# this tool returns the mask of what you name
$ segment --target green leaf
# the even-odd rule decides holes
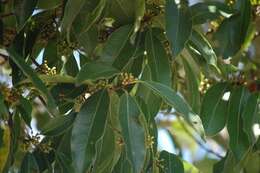
[[[8,163],[9,159],[9,154],[11,151],[10,152],[11,146],[10,148],[11,142],[12,144],[10,130],[8,126],[2,125],[4,126],[0,126],[0,132],[2,133],[0,140],[1,145],[0,146],[0,172],[4,172],[5,168]]]
[[[102,135],[106,124],[107,118],[107,114],[109,107],[109,98],[108,94],[106,90],[101,90],[87,99],[85,103],[82,106],[78,114],[74,123],[72,132],[71,143],[72,156],[75,169],[75,172],[80,173],[84,173],[88,170],[96,152],[95,149],[95,145]]]
[[[174,154],[172,154],[166,151],[162,151],[160,154],[160,160],[162,160],[162,167],[160,171],[160,173],[184,173],[184,166],[182,162],[179,158],[179,157]]]
[[[136,34],[140,28],[141,24],[141,22],[145,13],[145,0],[134,0],[135,10],[135,18],[134,31],[132,35],[131,36],[131,42],[134,43],[134,40],[136,36]]]
[[[62,31],[65,32],[63,31],[69,32],[71,28],[71,26],[76,17],[80,12],[85,3],[89,1],[90,0],[68,0],[66,3],[64,14],[61,25]]]
[[[169,86],[171,86],[171,74],[170,63],[167,55],[165,49],[162,44],[153,34],[151,30],[150,29],[146,35],[145,44],[145,45],[147,53],[148,63],[149,66],[151,70],[152,80],[163,84]]]
[[[223,17],[228,18],[235,13],[235,10],[234,10],[229,6],[224,3],[216,1],[217,2],[211,2],[195,3],[197,4],[190,6],[191,10],[193,23],[194,25],[199,24],[201,24],[218,19],[218,18]]]
[[[242,159],[249,148],[249,142],[247,137],[243,130],[242,123],[242,115],[243,109],[247,101],[248,95],[249,97],[249,91],[243,86],[233,87],[231,94],[229,102],[228,116],[227,127],[230,139],[229,140],[229,145],[232,152],[237,160],[238,161]]]
[[[46,123],[42,129],[41,128],[41,133],[46,136],[57,136],[64,133],[67,130],[71,127],[76,117],[76,114],[74,113],[70,113],[70,114],[62,116],[60,116],[50,119],[47,124]]]
[[[65,69],[67,74],[71,76],[75,77],[79,71],[77,63],[75,58],[73,54],[68,58],[68,59],[65,64]]]
[[[191,108],[196,112],[194,113],[199,113],[200,107],[200,100],[199,83],[197,75],[196,77],[195,68],[194,70],[190,63],[193,63],[189,61],[186,58],[182,57],[183,64],[184,66],[185,74],[187,81],[187,87],[188,95],[187,99],[189,99],[189,104],[190,102]]]
[[[55,101],[49,92],[47,88],[43,82],[42,81],[31,68],[30,66],[26,64],[25,60],[18,54],[15,51],[13,47],[7,50],[9,51],[10,57],[15,63],[23,72],[31,81],[36,88],[44,95],[47,100],[47,106],[54,115],[57,115],[58,113],[57,108],[55,102]]]
[[[125,143],[127,156],[129,159],[133,167],[134,172],[137,173],[141,172],[145,159],[146,154],[145,137],[145,131],[143,126],[142,125],[140,120],[141,114],[140,110],[134,98],[129,95],[126,93],[121,96],[120,100],[119,109],[119,118],[122,130],[123,139]]]
[[[254,93],[256,94],[251,94],[246,103],[242,114],[243,124],[243,128],[248,137],[249,140],[252,145],[255,141],[255,136],[252,129],[252,125],[255,123],[258,118],[257,116],[260,114],[258,114],[259,110],[259,93]]]
[[[101,56],[100,60],[103,62],[107,63],[112,64],[119,55],[122,50],[125,46],[129,40],[130,35],[132,31],[133,27],[132,25],[125,25],[114,31],[110,36],[106,42],[106,43],[101,54]]]
[[[85,81],[96,81],[94,80],[109,78],[113,76],[118,73],[119,73],[119,71],[113,67],[109,65],[107,65],[103,63],[94,62],[92,63],[88,63],[83,66],[80,70],[76,78],[78,83],[81,83]]]
[[[6,106],[4,102],[4,97],[1,92],[0,90],[0,119],[3,119],[8,117],[8,111]]]
[[[190,38],[189,43],[190,45],[191,43],[194,47],[201,55],[207,62],[208,64],[213,66],[216,67],[217,65],[217,57],[212,47],[208,41],[202,34],[195,30],[193,30],[193,31]]]
[[[212,136],[216,134],[221,131],[224,127],[226,123],[227,118],[228,102],[224,100],[223,99],[224,94],[228,91],[229,87],[229,83],[216,83],[218,84],[212,86],[206,93],[203,99],[201,110],[201,118],[205,131],[206,135]]]
[[[26,173],[39,172],[39,168],[36,161],[35,157],[32,155],[34,154],[28,153],[27,152],[23,159],[20,170],[20,173]]]
[[[239,0],[241,1],[236,1],[236,3],[234,7],[239,11],[239,15],[235,15],[231,17],[224,20],[220,26],[216,33],[216,37],[218,41],[221,46],[219,51],[223,56],[225,58],[229,58],[227,57],[233,56],[239,51],[246,38],[247,32],[250,24],[251,18],[251,6],[250,1],[246,0]]]
[[[18,28],[18,30],[22,29],[24,25],[29,18],[32,14],[35,9],[35,8],[37,4],[37,0],[15,0],[14,3],[14,12],[16,17]]]
[[[31,127],[30,122],[31,124],[32,115],[31,117],[32,111],[32,106],[29,100],[25,99],[24,97],[20,97],[20,101],[19,99],[20,102],[19,109],[21,113],[21,115],[26,124],[30,127]]]
[[[191,13],[187,5],[181,3],[177,5],[175,0],[167,0],[166,3],[165,15],[166,19],[166,33],[169,40],[171,44],[172,48],[173,55],[176,56],[181,52],[189,38],[191,34],[192,30],[192,18]]]

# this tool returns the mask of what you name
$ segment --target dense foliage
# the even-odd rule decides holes
[[[211,1],[200,2],[183,0],[7,0],[0,0],[0,59],[1,63],[0,106],[0,172],[13,172],[30,173],[34,172],[99,173],[193,173],[204,171],[183,160],[180,152],[173,153],[158,150],[158,127],[167,127],[176,148],[181,150],[186,140],[178,140],[178,130],[172,130],[172,121],[164,121],[155,118],[158,113],[174,117],[175,122],[179,122],[179,130],[183,129],[200,145],[211,139],[225,151],[227,155],[219,155],[207,147],[206,151],[216,155],[214,165],[209,168],[214,173],[260,173],[260,141],[253,129],[259,122],[259,99],[260,55],[258,34],[259,20],[259,8],[256,1],[242,0]]]

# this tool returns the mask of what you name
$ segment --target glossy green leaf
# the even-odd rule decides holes
[[[244,108],[242,115],[243,123],[243,128],[248,137],[249,140],[251,144],[255,142],[255,136],[253,132],[252,125],[257,122],[256,121],[259,117],[258,118],[259,112],[259,95],[260,94],[256,93],[251,95],[250,96],[247,101]]]
[[[32,117],[32,106],[29,100],[25,99],[24,97],[20,97],[20,101],[19,99],[20,103],[19,108],[21,112],[21,115],[26,124],[30,127],[32,125],[30,125]]]
[[[237,161],[243,158],[245,154],[249,148],[249,142],[247,136],[243,130],[242,121],[242,113],[246,102],[249,95],[249,91],[244,87],[242,86],[238,86],[240,87],[235,87],[232,89],[230,98],[229,103],[228,115],[227,128],[229,135],[230,139],[229,140],[229,146]]]
[[[107,121],[107,114],[109,107],[109,98],[108,94],[106,90],[101,90],[87,99],[85,103],[82,106],[78,114],[74,123],[72,132],[71,143],[72,156],[75,169],[76,173],[85,173],[89,168],[91,163],[94,158],[96,152],[95,149],[95,145],[102,135]]]
[[[191,34],[192,30],[192,18],[190,10],[187,6],[186,4],[180,2],[177,5],[177,1],[173,0],[167,0],[166,3],[165,15],[166,19],[166,26],[165,24],[166,29],[166,33],[169,40],[171,44],[172,48],[173,55],[176,56],[181,52],[189,38]]]
[[[29,18],[32,14],[35,9],[38,0],[15,0],[14,3],[14,11],[17,21],[18,29],[21,30],[25,23]]]
[[[44,95],[47,101],[47,106],[54,115],[58,115],[57,110],[55,102],[53,98],[49,92],[47,88],[40,78],[39,78],[31,68],[29,65],[27,65],[23,58],[16,52],[15,52],[14,48],[10,48],[8,51],[10,55],[10,57],[15,63],[23,72],[31,81],[36,88]]]
[[[122,133],[123,139],[125,143],[127,156],[131,163],[133,167],[134,172],[137,173],[141,172],[145,159],[146,152],[145,139],[145,131],[140,118],[141,114],[140,110],[134,98],[129,95],[125,93],[121,96],[119,106],[119,118],[122,130]]]
[[[39,169],[36,161],[34,157],[31,153],[27,153],[24,157],[21,165],[20,173],[26,173],[39,172]]]
[[[62,116],[54,117],[56,118],[51,118],[45,126],[41,129],[41,133],[46,136],[55,136],[59,135],[63,133],[71,127],[76,117],[76,114],[74,113],[70,113],[70,114]]]
[[[135,18],[134,31],[132,35],[131,36],[131,40],[133,43],[136,36],[136,34],[140,28],[142,20],[144,16],[145,12],[145,0],[134,0],[135,12]]]
[[[171,86],[171,74],[170,63],[168,57],[162,44],[153,34],[151,30],[146,34],[146,36],[145,45],[147,53],[148,64],[151,70],[152,80],[163,84],[169,86]]]
[[[109,78],[113,76],[118,73],[120,72],[112,66],[101,63],[97,63],[93,62],[95,63],[88,63],[83,66],[80,70],[76,78],[78,83],[81,83],[85,81],[96,81],[94,80]]]
[[[126,44],[129,40],[130,35],[133,29],[133,26],[131,25],[125,25],[114,31],[109,37],[102,51],[100,60],[103,62],[107,63],[112,64],[119,55],[122,50]]]
[[[184,166],[182,162],[179,158],[179,157],[174,154],[172,154],[166,151],[162,151],[160,154],[160,160],[162,160],[162,164],[163,166],[160,171],[160,173],[184,173]]]
[[[219,83],[217,84],[212,86],[206,93],[203,99],[201,111],[201,118],[205,131],[206,135],[207,135],[211,136],[216,134],[221,131],[224,127],[226,123],[227,118],[228,118],[227,114],[228,106],[228,102],[223,99],[224,94],[228,91],[229,87],[229,83]]]
[[[190,38],[189,43],[190,45],[191,43],[194,47],[207,62],[208,64],[213,66],[216,67],[217,65],[217,57],[212,47],[206,38],[202,34],[195,30],[193,30],[193,31]]]
[[[234,10],[229,6],[224,3],[216,1],[214,2],[203,2],[197,3],[193,5],[190,7],[191,9],[193,24],[202,24],[210,21],[215,20],[221,17],[229,18],[229,17],[235,13],[235,10]]]

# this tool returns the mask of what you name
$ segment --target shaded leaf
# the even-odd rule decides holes
[[[2,134],[0,139],[0,145],[1,143],[0,148],[0,172],[3,172],[6,165],[8,161],[8,158],[10,150],[11,140],[9,127],[5,126],[1,127],[0,125],[0,134]]]
[[[38,172],[39,170],[37,163],[33,155],[34,154],[28,153],[27,152],[23,159],[20,170],[20,173],[27,173]]]
[[[19,99],[20,103],[19,108],[21,112],[21,115],[26,124],[30,127],[32,125],[30,125],[32,117],[32,106],[29,100],[25,99],[24,97],[20,97],[20,101]]]

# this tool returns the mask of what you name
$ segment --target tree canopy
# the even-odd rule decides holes
[[[203,172],[222,173],[260,173],[260,140],[258,136],[260,118],[259,110],[260,72],[260,43],[259,34],[260,20],[258,1],[254,0],[197,1],[179,0],[0,0],[0,172],[41,173],[195,173]],[[193,152],[194,148],[191,143],[199,145],[206,154],[207,162],[187,162],[182,153],[186,150]],[[166,129],[176,152],[160,150],[159,143],[160,139],[158,132],[161,128]],[[220,148],[216,150],[212,146]]]

